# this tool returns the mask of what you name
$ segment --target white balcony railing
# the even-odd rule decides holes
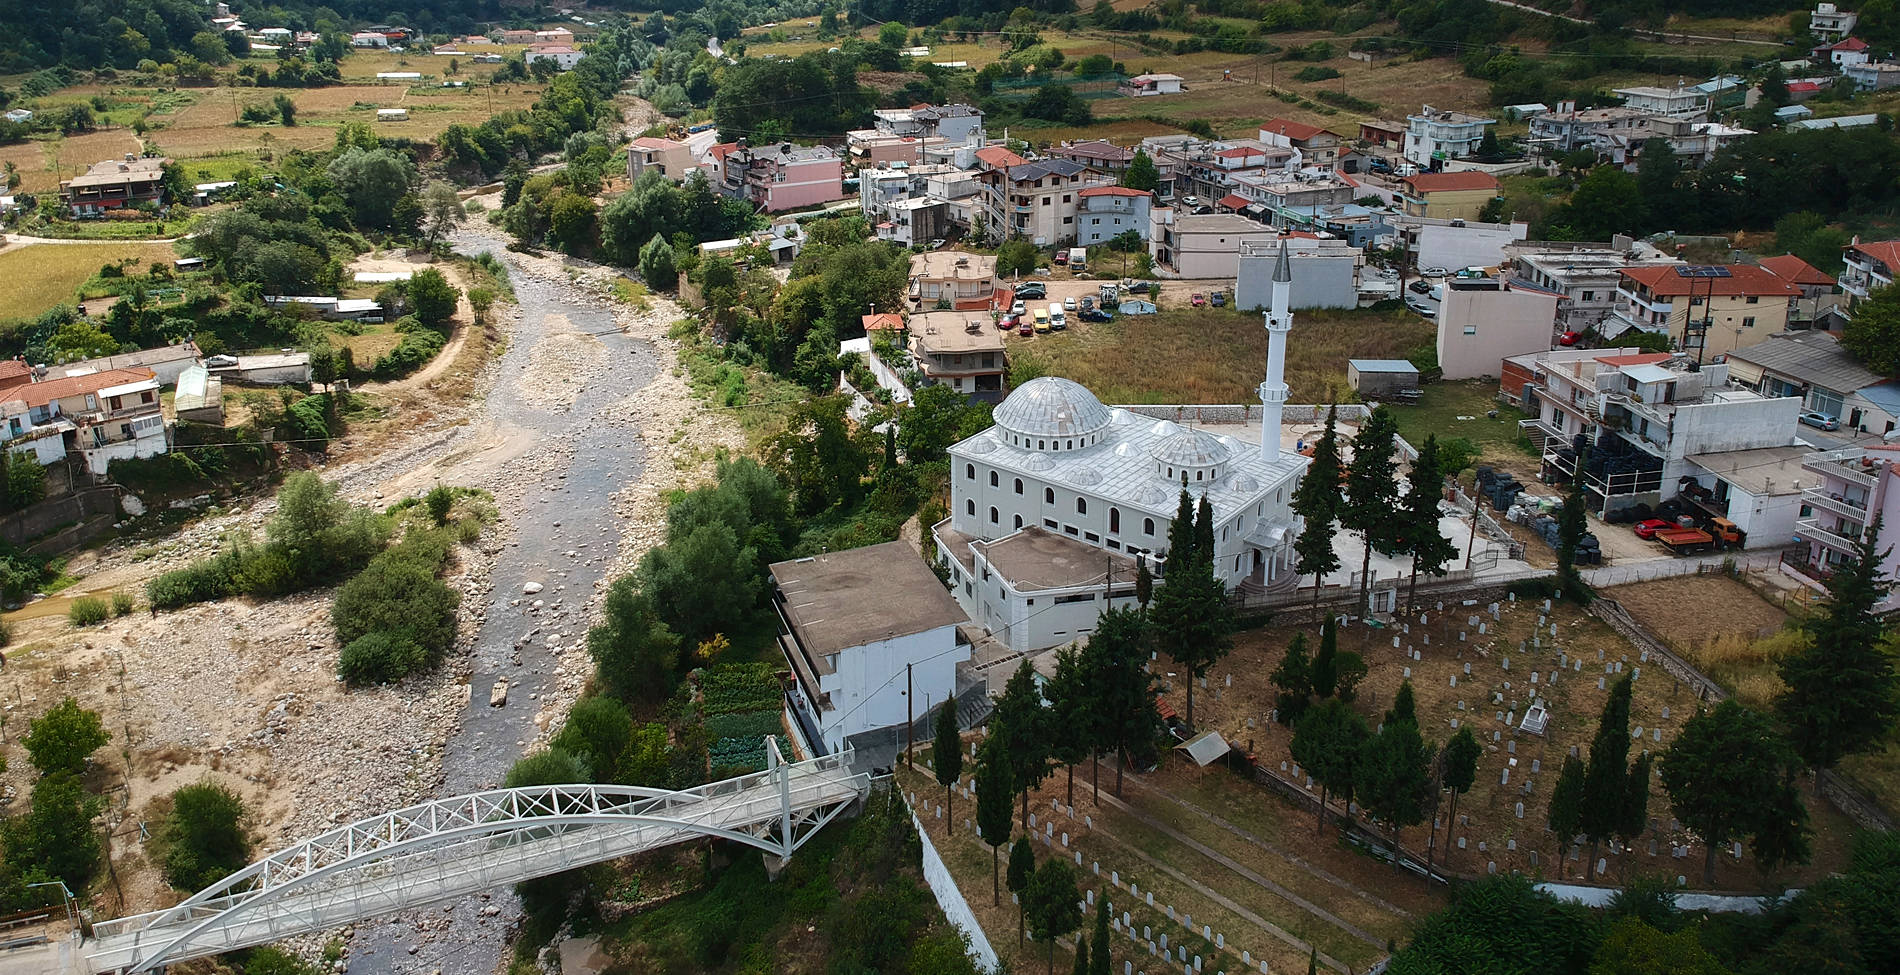
[[[1820,488],[1808,488],[1802,492],[1802,502],[1811,507],[1824,509],[1863,525],[1869,516],[1863,500],[1857,501],[1834,495]]]
[[[1796,522],[1796,532],[1800,537],[1818,542],[1843,553],[1852,552],[1857,544],[1856,540],[1841,534],[1836,531],[1822,527],[1816,519],[1805,519]]]

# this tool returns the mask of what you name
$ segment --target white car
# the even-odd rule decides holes
[[[1073,296],[1069,296],[1063,300],[1063,307],[1065,311],[1073,311],[1077,310],[1077,299]]]
[[[1019,318],[1026,314],[1026,306],[1023,301],[1019,300],[1013,303],[1010,310],[1010,314]]]

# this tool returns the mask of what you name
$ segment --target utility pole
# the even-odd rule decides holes
[[[906,734],[906,763],[907,767],[914,770],[914,696],[912,692],[912,675],[913,663],[906,662],[906,697],[907,711]]]

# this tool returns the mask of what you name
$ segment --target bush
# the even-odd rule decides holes
[[[331,400],[327,394],[304,397],[289,408],[286,415],[286,424],[293,440],[302,442],[306,449],[320,450],[327,446],[330,434],[327,417]]]
[[[450,283],[440,270],[428,268],[414,274],[409,283],[409,296],[416,315],[423,323],[433,328],[448,322],[454,315],[461,292]]]
[[[68,697],[29,724],[29,731],[22,741],[34,766],[43,774],[52,775],[64,772],[79,773],[83,768],[90,755],[111,741],[97,713],[80,708],[75,698]]]
[[[425,503],[431,517],[438,526],[447,524],[449,515],[454,501],[454,494],[452,490],[442,485],[437,485],[429,491],[425,498]]]
[[[229,789],[212,781],[183,787],[172,794],[172,810],[158,831],[166,880],[175,888],[185,891],[197,891],[246,866],[250,858],[250,843],[243,826],[245,812],[241,798]]]
[[[413,531],[400,544],[372,559],[366,567],[339,590],[332,614],[339,640],[347,645],[370,633],[385,633],[406,639],[421,648],[431,661],[447,651],[454,639],[459,595],[435,578],[446,555],[449,540],[440,533]]]
[[[104,622],[110,616],[110,606],[105,600],[94,597],[81,597],[72,601],[69,607],[69,619],[73,625],[82,627],[96,625]]]
[[[163,573],[146,584],[147,602],[156,609],[173,609],[201,602],[214,601],[238,592],[236,580],[243,567],[239,551],[231,550],[181,569]]]
[[[136,609],[135,599],[130,593],[123,591],[114,591],[111,596],[111,609],[113,615],[121,617],[129,615]]]
[[[1317,82],[1340,78],[1342,73],[1333,68],[1322,66],[1307,66],[1294,74],[1295,80],[1303,82]]]
[[[403,634],[382,631],[365,634],[346,645],[340,654],[337,668],[338,676],[353,685],[395,682],[428,662],[428,653]]]
[[[425,330],[405,332],[398,345],[376,360],[371,370],[373,378],[384,381],[399,379],[412,373],[428,363],[445,346],[445,338],[440,332]]]

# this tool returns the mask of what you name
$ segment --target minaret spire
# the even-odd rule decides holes
[[[1265,380],[1259,385],[1259,395],[1263,407],[1261,447],[1262,459],[1271,465],[1279,459],[1283,406],[1289,393],[1284,378],[1287,335],[1291,328],[1290,295],[1292,276],[1287,241],[1282,238],[1272,280],[1270,308],[1264,319],[1269,338]]]

